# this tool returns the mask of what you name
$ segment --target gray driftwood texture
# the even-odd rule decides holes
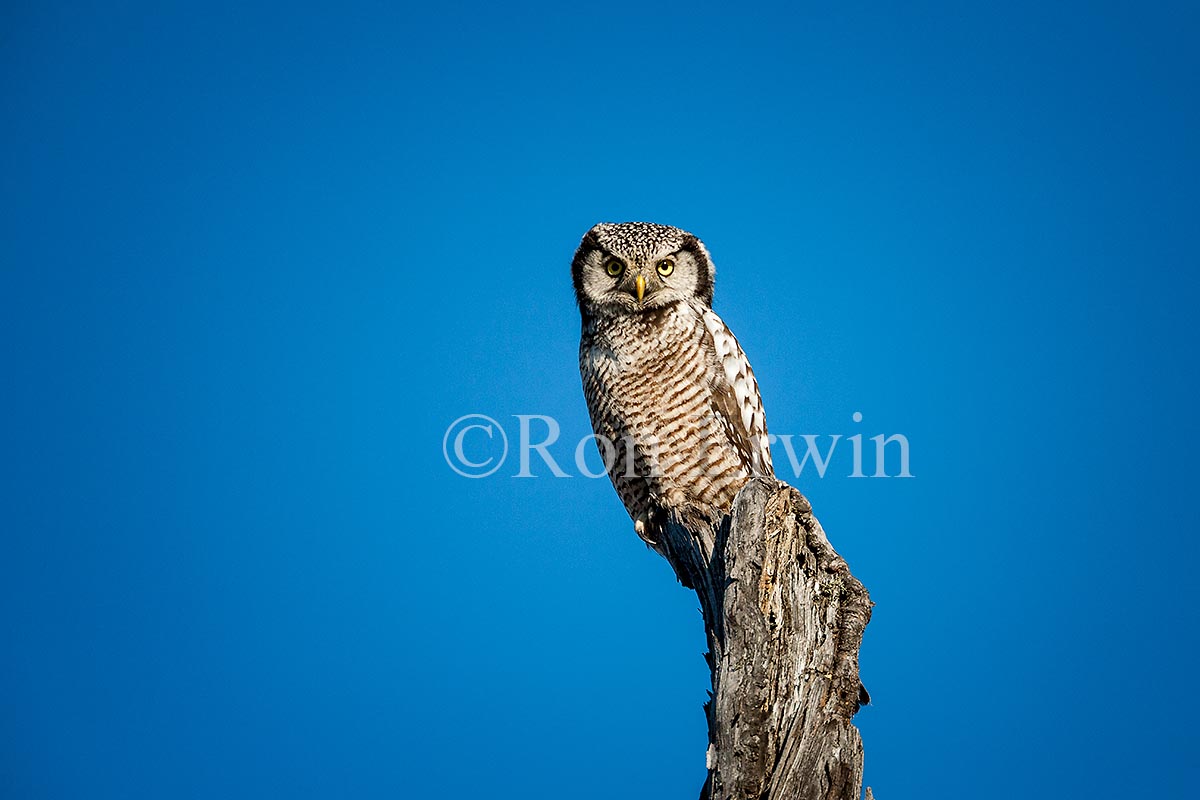
[[[873,606],[867,592],[830,545],[807,500],[794,487],[756,477],[741,490],[728,517],[716,531],[693,534],[677,524],[667,524],[665,550],[680,581],[698,592],[707,629],[714,694],[706,707],[709,726],[708,776],[700,800],[859,800],[862,790],[863,750],[860,734],[850,720],[868,697],[858,677],[858,650]]]

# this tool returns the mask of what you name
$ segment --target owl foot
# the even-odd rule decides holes
[[[639,538],[651,547],[655,547],[658,543],[651,537],[649,519],[647,514],[643,513],[634,521],[635,531]]]
[[[634,521],[635,531],[639,538],[651,549],[660,555],[666,557],[666,551],[662,544],[657,540],[655,531],[660,530],[659,526],[651,522],[648,513],[643,513]]]

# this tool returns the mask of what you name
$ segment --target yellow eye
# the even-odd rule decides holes
[[[610,259],[606,264],[605,268],[608,275],[612,277],[618,277],[624,272],[625,266],[619,259]]]
[[[675,266],[673,259],[665,259],[657,263],[657,270],[660,275],[664,277],[671,275]]]

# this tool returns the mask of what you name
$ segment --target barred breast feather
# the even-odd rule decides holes
[[[773,475],[763,407],[754,373],[734,336],[716,313],[700,304],[682,302],[638,314],[595,318],[586,321],[580,349],[580,366],[585,396],[595,433],[613,446],[599,445],[613,483],[630,516],[637,521],[663,511],[688,524],[715,523],[728,511],[737,492],[751,475]]]

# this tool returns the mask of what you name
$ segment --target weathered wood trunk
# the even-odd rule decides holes
[[[862,790],[863,746],[851,717],[868,699],[858,675],[858,649],[873,606],[867,592],[830,545],[807,500],[796,490],[780,482],[757,478],[749,481],[736,498],[731,513],[715,531],[692,532],[675,523],[667,524],[665,551],[680,580],[698,592],[707,629],[714,695],[706,707],[709,724],[709,775],[701,794],[703,800],[859,800]]]

